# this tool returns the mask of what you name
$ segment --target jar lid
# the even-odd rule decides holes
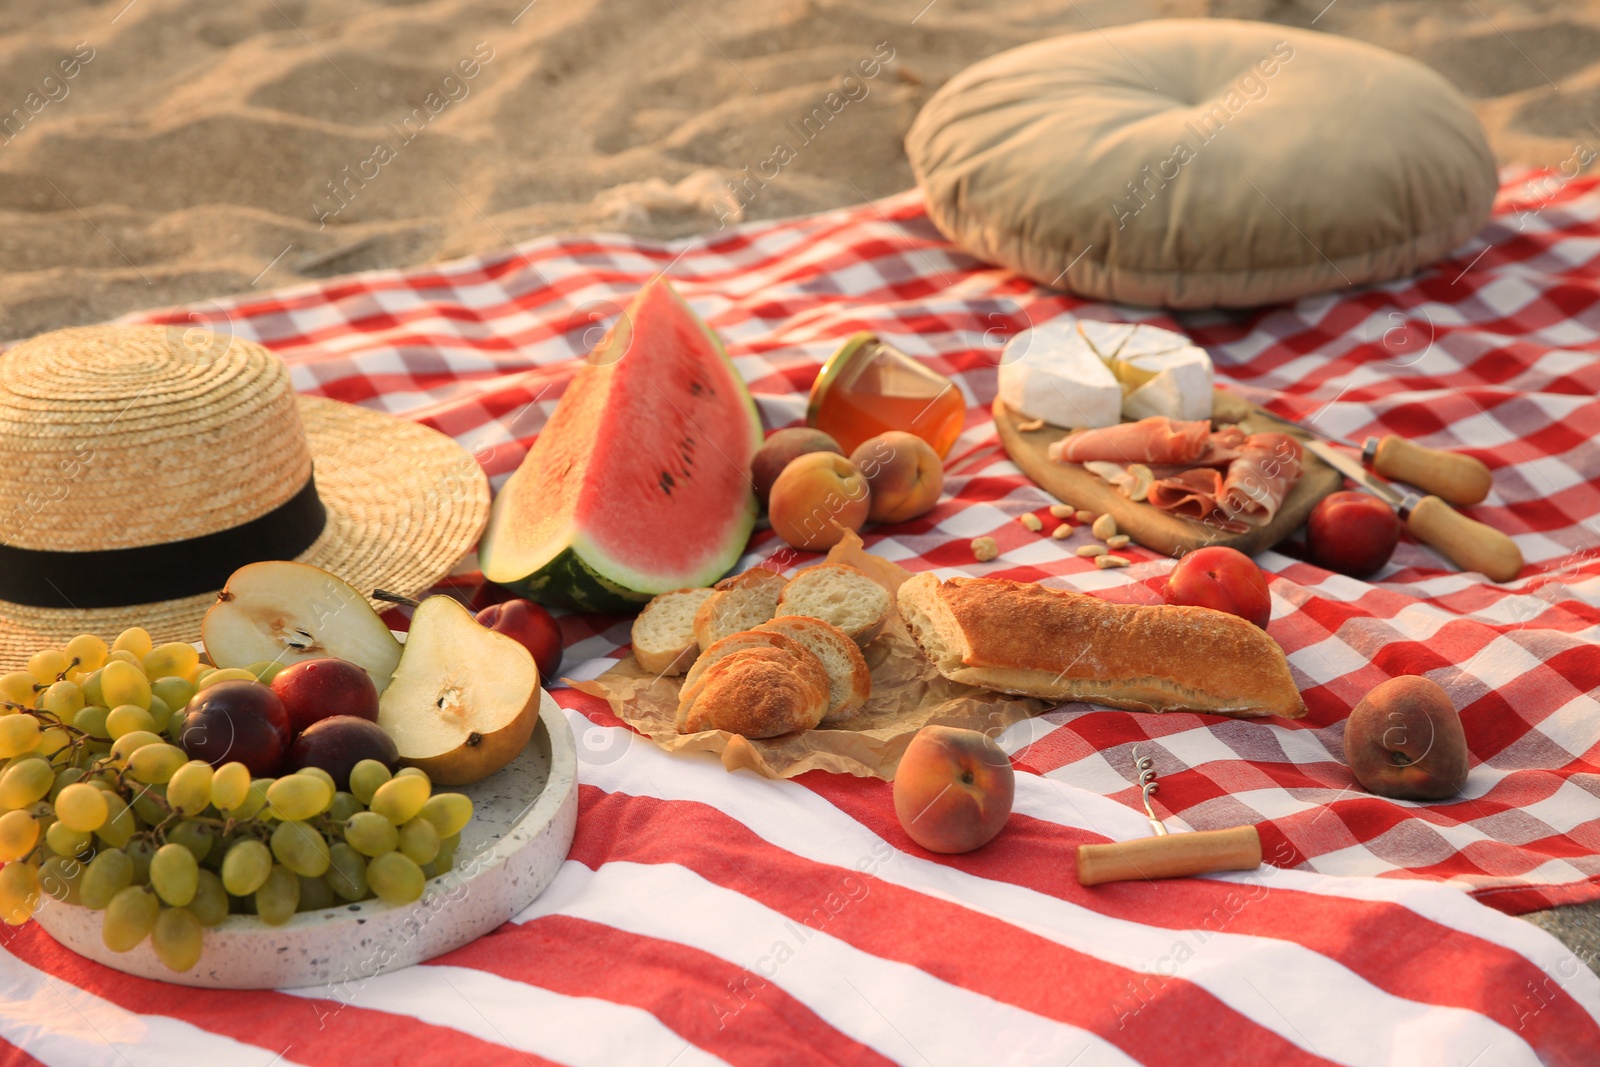
[[[806,425],[814,427],[828,390],[855,359],[867,346],[879,343],[878,337],[870,331],[861,331],[851,336],[825,363],[819,372],[810,390],[805,421]]]

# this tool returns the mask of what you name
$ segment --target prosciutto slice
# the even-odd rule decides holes
[[[1175,421],[1159,415],[1137,421],[1075,432],[1052,444],[1048,451],[1050,458],[1067,462],[1106,461],[1125,464],[1131,463],[1191,465],[1205,453],[1211,434],[1209,421]]]
[[[1214,442],[1216,453],[1229,456],[1225,472],[1217,466],[1153,465],[1154,480],[1144,501],[1161,510],[1196,521],[1227,533],[1242,533],[1270,522],[1299,477],[1302,469],[1300,445],[1285,434],[1267,433],[1246,436],[1235,428],[1229,428],[1237,439]],[[1084,467],[1127,494],[1133,482],[1127,463],[1089,460]]]
[[[1292,437],[1278,433],[1263,433],[1249,436],[1227,470],[1219,503],[1229,515],[1252,526],[1260,526],[1269,523],[1298,479],[1302,469],[1302,454],[1300,446]]]
[[[1160,510],[1206,524],[1228,533],[1241,533],[1250,529],[1249,525],[1218,506],[1226,489],[1223,475],[1216,468],[1198,467],[1181,471],[1153,482],[1146,501]]]
[[[1225,466],[1237,457],[1247,435],[1235,425],[1213,432],[1208,420],[1179,421],[1160,416],[1153,416],[1137,421],[1073,433],[1052,444],[1048,450],[1049,458],[1059,461],[1078,462],[1142,463],[1147,465],[1202,466]]]

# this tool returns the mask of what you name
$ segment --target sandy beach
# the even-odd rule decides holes
[[[598,229],[674,237],[732,223],[856,204],[912,185],[901,141],[917,110],[946,79],[975,60],[1038,38],[1154,17],[1206,15],[1270,20],[1360,38],[1421,59],[1448,75],[1470,98],[1502,163],[1560,166],[1579,144],[1600,146],[1600,3],[1323,0],[1080,0],[897,0],[873,5],[822,0],[737,4],[727,0],[434,0],[430,2],[247,0],[221,6],[198,0],[32,1],[0,13],[0,340],[109,318],[135,309],[277,286],[374,267],[409,267],[491,249],[544,233]]]

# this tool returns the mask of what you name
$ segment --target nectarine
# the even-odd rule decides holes
[[[1161,592],[1166,603],[1210,608],[1236,615],[1264,629],[1271,618],[1271,599],[1265,575],[1251,558],[1236,549],[1223,546],[1209,546],[1186,553],[1176,564]]]
[[[899,763],[893,783],[895,809],[902,827],[915,842],[932,852],[963,853],[977,849],[992,839],[1004,827],[1012,808],[1015,785],[1014,771],[1007,755],[992,739],[979,731],[932,725],[922,728],[911,740]]]
[[[1448,694],[1435,682],[1420,676],[1399,676],[1380,684],[1358,703],[1347,720],[1345,731],[1345,757],[1358,782],[1371,793],[1394,798],[1443,801],[1459,794],[1468,776],[1468,749],[1460,718]]]
[[[1400,534],[1400,524],[1396,513],[1387,503],[1368,493],[1340,490],[1322,499],[1311,512],[1306,523],[1306,544],[1309,557],[1318,566],[1357,578],[1366,578],[1380,571],[1393,554]]]
[[[800,456],[785,467],[773,485],[769,503],[769,516],[773,530],[789,545],[801,550],[823,551],[839,543],[846,529],[856,532],[866,523],[870,508],[870,492],[865,478],[845,456],[829,452],[814,452]]]
[[[874,522],[896,523],[915,518],[931,510],[938,501],[943,486],[943,472],[940,457],[930,444],[917,435],[901,431],[889,431],[862,442],[849,457],[867,480],[871,496],[869,519]]]
[[[841,446],[828,434],[810,427],[790,427],[775,431],[766,438],[751,460],[751,475],[755,493],[763,508],[768,506],[772,486],[783,470],[795,459],[802,455],[817,452],[843,453]]]

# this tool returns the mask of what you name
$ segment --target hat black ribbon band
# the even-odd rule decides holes
[[[256,561],[293,559],[315,542],[326,524],[326,511],[318,496],[313,475],[297,493],[279,507],[241,525],[194,538],[161,544],[94,551],[55,551],[30,549],[0,544],[0,600],[42,608],[80,609],[120,607],[161,601],[218,591],[237,568]]]

